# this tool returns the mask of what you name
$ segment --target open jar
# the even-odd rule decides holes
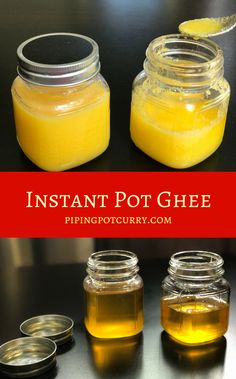
[[[230,90],[229,84],[223,77],[223,67],[224,61],[222,51],[217,44],[207,39],[196,39],[178,34],[164,36],[154,39],[149,45],[146,52],[146,59],[144,63],[144,70],[134,79],[132,96],[130,130],[132,139],[136,146],[152,158],[170,167],[180,169],[191,167],[209,157],[221,144],[224,133]]]
[[[221,276],[224,274],[223,263],[223,259],[218,254],[205,251],[183,251],[175,254],[170,258],[168,270],[169,274],[164,280],[162,284],[161,313],[161,323],[165,331],[173,338],[179,342],[190,345],[206,343],[215,340],[224,335],[228,328],[229,308],[229,300],[230,292],[229,283]]]
[[[99,51],[97,43],[90,38],[82,35],[67,33],[55,33],[37,36],[22,43],[17,50],[18,60],[18,76],[13,83],[12,92],[17,139],[22,150],[31,161],[41,168],[47,171],[62,171],[78,166],[91,160],[104,152],[109,143],[110,133],[110,98],[109,87],[100,73]]]
[[[143,282],[141,278],[138,274],[139,269],[137,256],[131,252],[119,250],[110,250],[93,253],[88,260],[87,269],[88,276],[84,279],[84,287],[86,299],[86,306],[85,325],[89,333],[93,336],[99,338],[122,338],[136,335],[142,331],[144,322],[143,309]]]

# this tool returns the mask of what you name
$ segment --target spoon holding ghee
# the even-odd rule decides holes
[[[234,15],[224,17],[214,18],[205,18],[189,20],[184,22],[179,25],[179,31],[183,34],[192,36],[197,37],[205,37],[214,36],[228,32],[236,26],[236,14],[232,14]]]

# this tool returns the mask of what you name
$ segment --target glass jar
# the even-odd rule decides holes
[[[38,36],[30,39],[21,44],[17,50],[18,58],[18,76],[13,83],[12,92],[17,139],[22,150],[31,161],[41,168],[47,171],[62,171],[75,167],[91,160],[104,152],[109,143],[110,133],[110,98],[109,87],[100,73],[99,51],[96,42],[85,36],[68,33],[55,33]]]
[[[221,144],[224,132],[230,92],[229,84],[223,77],[223,67],[224,61],[222,52],[218,45],[207,39],[195,39],[181,35],[168,35],[154,39],[147,48],[143,71],[134,80],[132,96],[130,130],[132,139],[135,145],[152,158],[170,167],[180,169],[190,167],[202,161],[211,155]]]
[[[190,345],[206,343],[223,336],[227,330],[228,326],[230,289],[228,282],[221,276],[224,274],[223,263],[223,259],[218,254],[205,251],[184,251],[176,253],[172,256],[169,262],[169,275],[164,280],[162,284],[161,313],[161,323],[166,332],[177,341]]]
[[[84,287],[86,298],[86,306],[85,325],[89,333],[93,336],[99,338],[119,338],[128,337],[136,335],[142,331],[144,319],[143,312],[143,282],[141,278],[138,274],[139,269],[137,256],[131,252],[119,250],[109,250],[94,253],[89,257],[87,269],[88,276],[84,279]]]

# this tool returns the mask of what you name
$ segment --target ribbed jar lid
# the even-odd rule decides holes
[[[64,315],[52,314],[48,314],[46,315],[42,315],[33,317],[24,321],[20,326],[20,330],[23,335],[33,337],[45,337],[51,339],[59,345],[66,343],[72,340],[73,336],[73,331],[74,323],[72,319]]]
[[[83,82],[93,77],[100,71],[99,50],[97,43],[92,39],[86,36],[70,33],[51,33],[37,36],[27,40],[20,45],[17,50],[18,62],[17,70],[20,77],[29,82],[40,85],[51,86],[60,86],[71,85]]]
[[[56,365],[56,353],[57,347],[54,341],[47,338],[39,337],[24,337],[11,340],[0,346],[0,371],[6,376],[13,378],[29,378],[43,374]]]

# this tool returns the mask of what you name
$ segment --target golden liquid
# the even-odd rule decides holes
[[[23,151],[28,158],[39,167],[47,171],[63,171],[87,162],[95,158],[104,152],[109,144],[110,132],[110,112],[109,108],[110,100],[110,96],[108,88],[100,81],[88,85],[78,86],[70,92],[62,87],[44,87],[40,92],[40,88],[27,85],[18,77],[14,82],[12,93],[13,99],[14,113],[17,136],[18,141]]]
[[[228,104],[228,95],[225,100],[209,108],[205,108],[206,102],[199,97],[189,99],[189,103],[184,100],[184,92],[181,100],[181,94],[166,94],[160,95],[158,101],[152,101],[151,98],[145,98],[142,93],[143,89],[141,87],[135,89],[132,96],[130,130],[131,137],[136,146],[152,158],[170,167],[180,169],[187,168],[199,163],[208,157],[218,148],[222,141],[224,133]]]
[[[161,305],[161,322],[163,327],[174,339],[187,344],[196,344],[208,342],[216,339],[224,335],[227,330],[228,325],[229,307],[227,303],[223,302],[195,302],[173,303],[168,300],[162,300]]]
[[[85,320],[85,324],[88,331],[92,336],[99,338],[119,338],[132,336],[141,332],[143,328],[143,324],[144,320],[143,315],[143,288],[131,291],[108,291],[100,293],[96,292],[85,291],[86,295],[86,302],[87,306]]]

